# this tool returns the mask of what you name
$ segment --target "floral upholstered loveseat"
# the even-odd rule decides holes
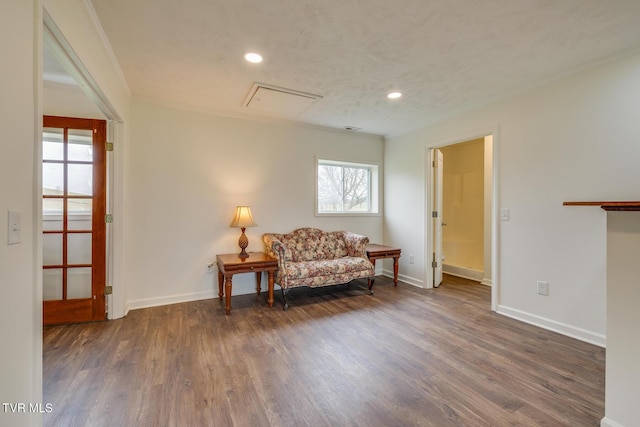
[[[292,288],[301,286],[316,287],[347,283],[355,279],[368,278],[368,289],[371,294],[374,278],[374,267],[367,257],[366,248],[369,242],[368,237],[345,231],[326,232],[315,228],[300,228],[286,234],[267,233],[263,235],[263,240],[266,246],[267,253],[271,256],[278,259],[278,269],[276,273],[275,282],[281,287],[284,303],[284,310],[288,308],[286,296],[288,291]]]

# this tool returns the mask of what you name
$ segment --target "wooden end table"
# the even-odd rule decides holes
[[[398,261],[401,254],[401,249],[383,245],[377,244],[369,244],[366,249],[367,256],[375,269],[375,264],[377,259],[388,258],[393,258],[394,262],[393,264],[394,268],[394,286],[398,287],[397,286],[398,280]]]
[[[277,259],[273,258],[262,252],[249,252],[249,256],[242,258],[235,254],[225,254],[217,255],[219,295],[220,300],[226,295],[225,313],[229,316],[231,309],[232,283],[232,276],[235,274],[256,272],[256,290],[258,295],[260,295],[261,283],[261,276],[262,272],[267,272],[268,276],[268,306],[272,307],[274,300],[274,284],[275,272],[278,267],[278,263]]]

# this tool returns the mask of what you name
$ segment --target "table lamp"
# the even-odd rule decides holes
[[[250,255],[246,252],[246,248],[248,245],[248,239],[245,233],[246,227],[252,227],[258,225],[254,222],[251,211],[249,206],[237,206],[236,209],[235,214],[231,222],[230,227],[241,228],[242,233],[239,239],[238,243],[242,251],[237,255],[242,258],[248,257]]]

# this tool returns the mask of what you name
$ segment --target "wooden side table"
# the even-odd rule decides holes
[[[377,259],[388,258],[393,258],[394,262],[393,264],[394,268],[394,286],[398,287],[397,286],[398,280],[398,261],[401,254],[401,249],[378,244],[369,244],[366,249],[367,256],[375,269],[375,263]]]
[[[262,252],[250,252],[248,257],[242,258],[235,254],[225,254],[217,255],[219,295],[220,300],[226,294],[225,312],[229,316],[231,309],[232,283],[232,276],[235,274],[256,272],[256,290],[258,295],[260,294],[261,282],[261,274],[266,271],[268,275],[268,306],[272,307],[274,300],[274,284],[275,272],[278,267],[277,259],[273,258]],[[224,291],[223,288],[223,280],[224,282]]]

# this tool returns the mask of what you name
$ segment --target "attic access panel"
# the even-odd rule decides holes
[[[265,113],[270,113],[276,115],[295,116],[299,116],[312,106],[316,101],[322,98],[322,96],[280,87],[259,83],[255,83],[242,105],[248,110]]]

